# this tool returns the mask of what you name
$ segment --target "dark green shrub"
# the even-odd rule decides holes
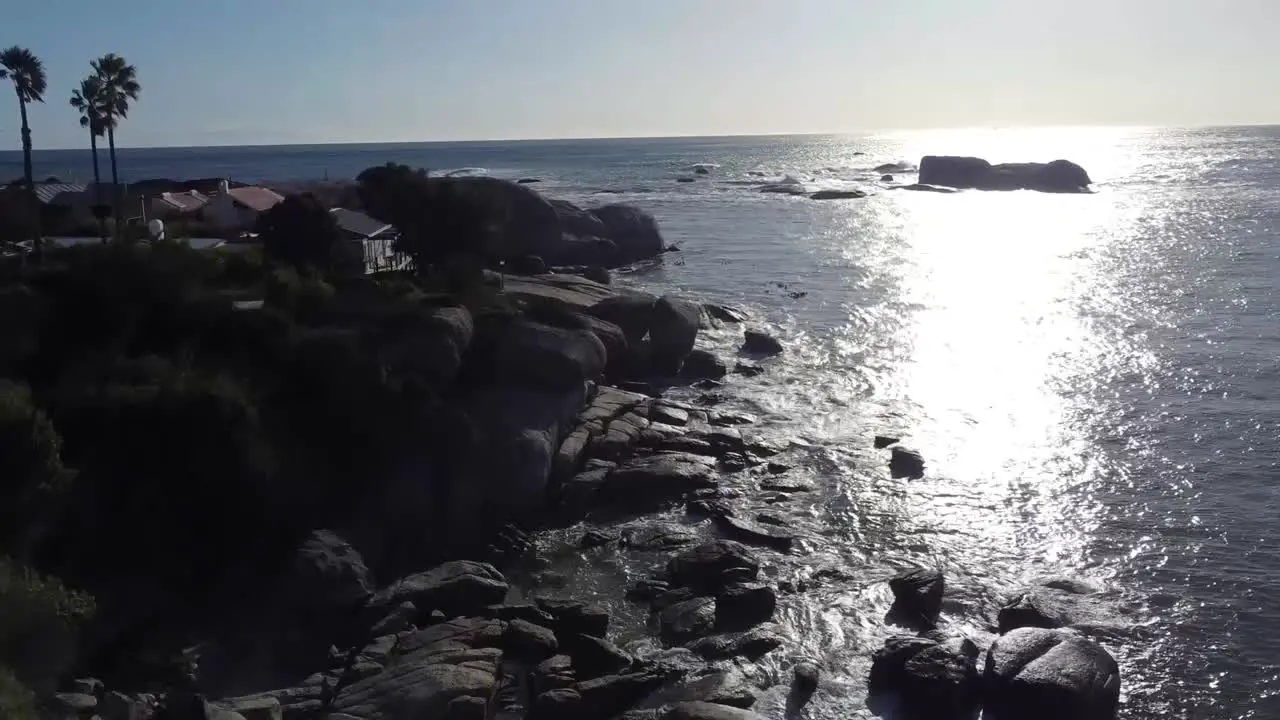
[[[290,195],[260,217],[258,230],[266,256],[271,260],[301,268],[310,267],[328,271],[333,269],[339,248],[343,243],[343,236],[327,207],[311,194]]]
[[[155,358],[103,367],[93,382],[70,381],[57,391],[53,414],[64,430],[67,454],[83,470],[70,509],[55,541],[47,543],[40,557],[59,574],[91,589],[109,585],[120,571],[149,577],[175,590],[199,592],[217,579],[228,563],[254,560],[250,547],[268,548],[284,531],[284,523],[269,501],[275,461],[256,406],[242,385],[229,378]]]
[[[43,577],[5,557],[0,557],[0,665],[12,670],[17,680],[38,693],[47,693],[54,690],[61,675],[70,670],[76,659],[77,643],[81,627],[94,614],[95,606],[92,597],[66,588],[57,578]],[[9,700],[21,703],[24,696],[5,680],[0,680],[0,687],[8,685]],[[1,712],[0,717],[11,717]]]
[[[66,492],[75,474],[63,466],[61,454],[61,439],[48,417],[33,404],[29,391],[25,386],[0,379],[0,551],[26,553],[35,541]]]
[[[8,668],[0,666],[0,717],[10,720],[38,720],[36,700],[34,694],[21,683]]]

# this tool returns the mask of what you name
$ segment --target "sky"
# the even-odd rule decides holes
[[[690,0],[218,0],[214,2],[55,0],[0,0],[0,5],[22,5],[22,12],[0,11],[0,45],[27,46],[44,60],[50,85],[45,104],[30,110],[36,148],[69,148],[88,144],[67,99],[94,57],[116,51],[136,66],[143,93],[117,135],[123,147],[850,132],[916,128],[1051,125],[1200,125],[1280,123],[1280,42],[1280,0]],[[0,90],[0,148],[20,147],[16,97]]]

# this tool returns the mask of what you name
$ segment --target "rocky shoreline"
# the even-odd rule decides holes
[[[775,624],[780,598],[807,591],[811,585],[761,572],[780,558],[804,552],[806,539],[772,508],[811,491],[779,457],[786,447],[753,431],[755,418],[717,408],[736,378],[772,372],[785,344],[753,325],[750,314],[739,308],[614,286],[607,270],[667,251],[652,217],[625,205],[589,211],[543,198],[519,184],[485,180],[474,185],[513,198],[502,254],[517,259],[521,274],[488,275],[490,293],[481,304],[441,298],[412,325],[377,341],[376,353],[390,371],[411,367],[414,378],[448,390],[440,410],[444,457],[405,457],[383,478],[372,479],[356,504],[298,544],[283,574],[268,578],[250,573],[207,600],[214,619],[194,634],[179,626],[185,646],[171,678],[139,672],[108,685],[84,678],[58,697],[66,716],[112,720],[330,720],[503,719],[755,720],[760,687],[750,663],[788,648]],[[982,706],[990,720],[1113,718],[1119,697],[1119,669],[1107,651],[1072,630],[1088,612],[1092,589],[1064,581],[1031,590],[1010,602],[997,619],[1000,637],[985,650],[939,622],[947,586],[941,573],[917,568],[887,582],[896,599],[888,621],[905,632],[876,653],[868,682],[871,707],[888,718],[972,718]],[[555,572],[552,549],[581,556],[634,553],[654,558],[654,573],[602,594]],[[823,686],[823,668],[811,658],[790,659],[787,717],[799,712]],[[890,438],[875,438],[896,477],[920,477],[925,460]],[[699,347],[700,331],[741,327],[739,355],[729,360]],[[619,603],[646,619],[647,645],[616,645]],[[703,393],[688,403],[667,398],[669,389],[693,386]],[[686,520],[677,524],[653,516],[682,509]]]

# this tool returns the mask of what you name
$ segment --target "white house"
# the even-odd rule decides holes
[[[346,254],[349,260],[362,263],[368,273],[402,269],[407,265],[407,258],[396,250],[399,233],[392,225],[385,223],[363,213],[343,208],[331,208],[330,213],[344,237],[351,245]]]
[[[268,188],[255,186],[229,188],[227,181],[222,181],[218,192],[209,198],[202,211],[205,220],[213,226],[225,231],[241,231],[253,228],[262,214],[284,200],[283,196]]]
[[[165,192],[151,199],[150,210],[153,217],[168,218],[196,215],[202,211],[209,201],[209,197],[195,190],[184,192]]]

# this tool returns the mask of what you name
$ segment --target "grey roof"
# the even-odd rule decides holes
[[[84,184],[66,183],[38,183],[34,185],[35,193],[39,201],[43,204],[48,204],[54,201],[56,197],[64,193],[69,193],[77,195],[84,192],[86,188]]]
[[[394,231],[392,226],[363,213],[343,208],[332,208],[330,212],[338,226],[345,231],[367,238],[372,238]]]

